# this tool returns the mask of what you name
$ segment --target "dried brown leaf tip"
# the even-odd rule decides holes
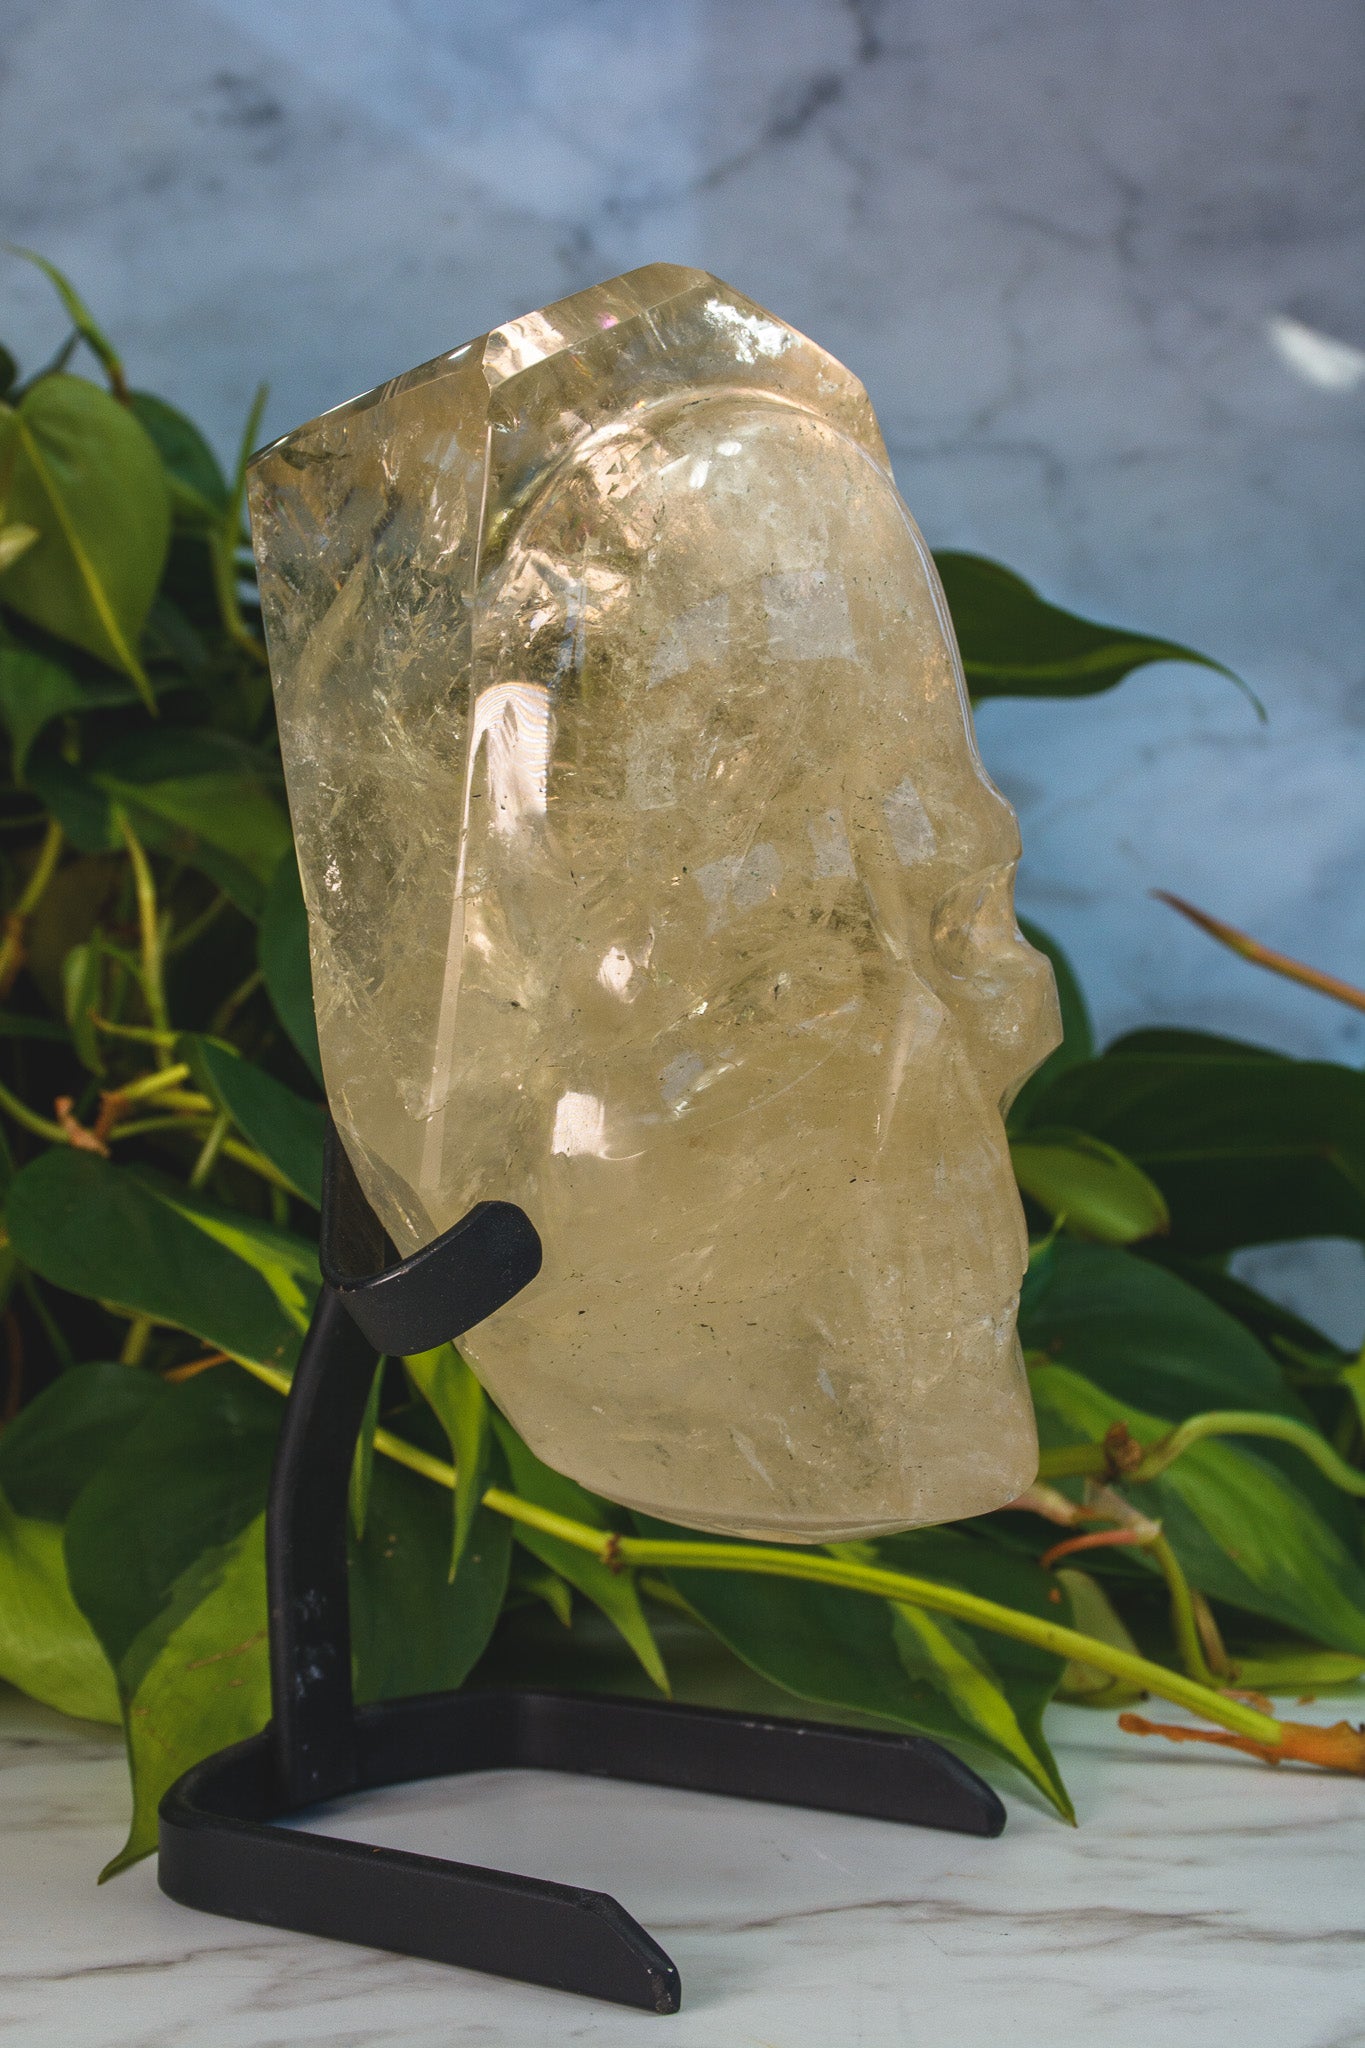
[[[1281,1738],[1275,1745],[1227,1731],[1153,1722],[1138,1714],[1126,1712],[1119,1716],[1119,1727],[1132,1734],[1162,1736],[1173,1742],[1199,1741],[1229,1747],[1276,1765],[1284,1761],[1299,1761],[1327,1769],[1365,1777],[1365,1725],[1354,1726],[1345,1720],[1328,1727],[1290,1722],[1280,1722]]]

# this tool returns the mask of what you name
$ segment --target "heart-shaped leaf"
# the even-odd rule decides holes
[[[270,1717],[270,1699],[263,1514],[229,1542],[201,1556],[176,1585],[166,1616],[157,1618],[131,1648],[126,1661],[125,1716],[134,1805],[128,1839],[100,1874],[103,1882],[157,1848],[157,1811],[163,1795],[183,1772],[205,1756],[257,1733]]]
[[[186,1034],[180,1039],[180,1053],[192,1067],[197,1081],[231,1119],[245,1138],[287,1178],[296,1191],[315,1207],[321,1207],[322,1159],[325,1113],[321,1105],[305,1101],[271,1075],[212,1039]]]
[[[1200,1033],[1142,1032],[1115,1042],[1101,1058],[1062,1072],[1035,1106],[1034,1118],[1086,1130],[1124,1152],[1154,1180],[1169,1204],[1175,1247],[1199,1256],[1260,1244],[1326,1236],[1365,1238],[1365,1074],[1344,1065],[1290,1058]]]
[[[163,463],[147,433],[126,407],[87,381],[59,373],[32,384],[13,411],[0,417],[0,477],[7,473],[6,506],[8,519],[36,528],[41,538],[0,575],[0,601],[25,618],[130,676],[150,709],[155,701],[139,653],[139,639],[165,564],[170,531],[170,501]]]
[[[129,1653],[139,1640],[146,1659],[158,1648],[151,1626],[173,1609],[183,1612],[185,1585],[202,1558],[234,1542],[263,1508],[283,1402],[233,1365],[224,1365],[167,1389],[97,1470],[76,1499],[65,1525],[65,1548],[73,1593],[129,1693],[139,1684],[143,1666],[129,1662]]]
[[[24,1262],[57,1286],[190,1331],[234,1356],[279,1366],[293,1359],[317,1284],[315,1250],[302,1240],[207,1200],[146,1169],[118,1166],[87,1153],[53,1147],[20,1170],[10,1191],[8,1218],[12,1242]]]
[[[63,1524],[81,1490],[117,1451],[123,1438],[171,1393],[157,1376],[112,1363],[92,1363],[71,1367],[23,1408],[0,1434],[0,1486],[19,1515]]]
[[[11,736],[13,773],[22,782],[29,754],[41,733],[54,721],[94,709],[105,709],[135,702],[139,694],[133,682],[107,674],[80,675],[47,654],[21,644],[8,636],[0,636],[0,715]]]
[[[60,1527],[51,1521],[18,1515],[0,1490],[0,1678],[62,1712],[93,1720],[117,1723],[121,1717],[114,1673],[70,1590]]]
[[[158,450],[165,467],[177,522],[195,529],[213,527],[221,521],[229,499],[228,485],[214,452],[191,421],[164,400],[149,392],[137,391],[130,396],[130,408]]]

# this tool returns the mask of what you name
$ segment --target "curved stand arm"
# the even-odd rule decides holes
[[[540,1270],[541,1244],[525,1213],[509,1203],[484,1203],[424,1250],[398,1261],[333,1135],[328,1146],[322,1237],[324,1286],[295,1371],[272,1474],[266,1523],[273,1723],[260,1735],[205,1760],[173,1785],[160,1806],[159,1882],[170,1897],[208,1911],[459,1964],[665,2014],[681,2003],[679,1974],[663,1949],[611,1896],[598,1892],[273,1825],[312,1803],[356,1790],[476,1769],[525,1768],[568,1771],[785,1803],[994,1836],[1006,1818],[996,1794],[969,1768],[929,1739],[654,1702],[536,1691],[462,1691],[354,1708],[347,1581],[348,1484],[356,1442],[378,1355],[424,1350],[461,1333],[511,1299]]]

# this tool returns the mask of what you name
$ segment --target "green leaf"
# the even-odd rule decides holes
[[[228,503],[228,485],[215,454],[196,426],[184,415],[162,399],[148,392],[134,391],[130,399],[131,410],[157,448],[168,475],[174,513],[181,523],[196,528],[212,527],[220,519]]]
[[[1307,1321],[1221,1268],[1218,1263],[1164,1256],[1161,1262],[1243,1324],[1272,1355],[1309,1354],[1328,1368],[1350,1363],[1354,1355]]]
[[[127,1690],[125,1720],[135,1803],[127,1842],[100,1874],[103,1882],[157,1847],[157,1811],[162,1797],[180,1775],[205,1756],[259,1732],[270,1716],[263,1516],[258,1516],[230,1542],[201,1556],[176,1585],[169,1628],[160,1617],[130,1651],[127,1666],[138,1674]]]
[[[0,637],[0,715],[11,736],[13,775],[22,782],[28,757],[36,740],[48,725],[65,716],[136,702],[138,692],[133,684],[111,676],[79,676],[61,663],[8,637]]]
[[[22,1168],[10,1191],[8,1217],[12,1243],[22,1260],[54,1285],[181,1328],[238,1357],[281,1365],[293,1358],[316,1283],[315,1253],[303,1241],[194,1195],[147,1169],[118,1166],[86,1153],[54,1147]]]
[[[283,1403],[247,1375],[226,1364],[163,1391],[163,1396],[124,1437],[79,1493],[65,1525],[65,1549],[72,1591],[128,1692],[141,1680],[143,1664],[129,1658],[136,1644],[144,1661],[156,1652],[155,1622],[180,1608],[202,1558],[232,1544],[263,1509]]]
[[[16,523],[0,524],[0,573],[8,568],[41,537],[37,528]]]
[[[95,320],[88,307],[64,273],[38,252],[15,244],[6,244],[7,251],[32,264],[42,272],[53,285],[75,329],[103,366],[115,391],[122,392],[124,383],[122,364],[110,340]]]
[[[1074,1811],[1055,1767],[1044,1767],[995,1675],[962,1626],[947,1617],[935,1616],[908,1606],[898,1606],[893,1617],[893,1635],[898,1653],[913,1682],[927,1682],[944,1695],[973,1732],[973,1740],[1015,1765],[1069,1819],[1074,1820]]]
[[[1315,1649],[1301,1642],[1278,1642],[1256,1645],[1244,1653],[1239,1647],[1234,1660],[1238,1685],[1272,1695],[1278,1692],[1300,1693],[1309,1690],[1355,1684],[1365,1673],[1365,1656]]]
[[[1173,1422],[1212,1408],[1259,1408],[1305,1419],[1305,1410],[1287,1391],[1275,1362],[1244,1327],[1174,1273],[1120,1249],[1095,1247],[1059,1240],[1041,1280],[1027,1279],[1020,1314],[1020,1336],[1026,1348],[1064,1360],[1117,1400],[1128,1400]]]
[[[573,1591],[559,1574],[534,1562],[528,1556],[518,1556],[514,1561],[509,1587],[509,1595],[537,1601],[544,1605],[565,1630],[573,1626]]]
[[[899,1611],[886,1602],[804,1582],[684,1569],[669,1569],[667,1579],[722,1642],[762,1677],[801,1699],[843,1713],[868,1715],[958,1746],[983,1749],[1021,1769],[1069,1819],[1071,1807],[1040,1735],[1025,1734],[1024,1716],[1013,1707],[994,1659],[1003,1638],[992,1639],[989,1651],[982,1651],[978,1632],[959,1629],[941,1634],[905,1626]],[[644,1536],[696,1540],[696,1535],[639,1514],[634,1519]],[[987,1569],[993,1556],[987,1546],[952,1537],[973,1552],[972,1590],[982,1590],[975,1575],[976,1552]],[[1049,1693],[1061,1671],[1060,1660],[1050,1659],[1042,1690]],[[878,1543],[878,1556],[900,1564],[899,1549]],[[1038,1581],[1045,1578],[1029,1560],[1009,1559]],[[1053,1605],[1046,1610],[1053,1619],[1065,1618],[1065,1610]],[[1033,1715],[1036,1697],[1031,1696],[1023,1712]]]
[[[384,1374],[384,1361],[381,1357],[376,1364],[357,1436],[348,1491],[348,1499],[352,1530],[358,1539],[364,1537],[367,1520],[375,1454],[375,1439]]]
[[[65,1521],[82,1489],[118,1448],[125,1436],[170,1392],[156,1375],[111,1363],[92,1363],[71,1367],[29,1402],[0,1434],[0,1485],[18,1515],[59,1524]]]
[[[1130,1654],[1140,1654],[1139,1647],[1103,1589],[1091,1574],[1072,1568],[1057,1571],[1056,1577],[1070,1598],[1072,1624],[1077,1630]],[[1067,1663],[1056,1696],[1071,1703],[1113,1708],[1129,1705],[1145,1697],[1142,1689],[1092,1666],[1074,1661]]]
[[[455,1585],[448,1582],[448,1509],[438,1489],[381,1456],[375,1463],[365,1539],[352,1545],[351,1586],[356,1693],[362,1701],[453,1688],[462,1684],[490,1639],[507,1591],[512,1532],[506,1520],[483,1509],[477,1515]]]
[[[1034,1647],[953,1621],[953,1641],[977,1668],[975,1678],[946,1656],[938,1664],[936,1682],[956,1711],[979,1728],[978,1738],[1029,1776],[1066,1818],[1075,1821],[1068,1795],[1043,1732],[1043,1715],[1062,1678],[1062,1661]],[[954,1530],[937,1528],[880,1539],[874,1546],[879,1562],[914,1575],[951,1585],[1046,1620],[1073,1621],[1064,1586],[1059,1601],[1057,1579],[1027,1558]],[[897,1635],[902,1661],[906,1661],[904,1637]],[[996,1702],[983,1687],[983,1681],[1000,1695]]]
[[[90,781],[109,799],[125,808],[144,843],[201,868],[250,916],[260,915],[268,887],[291,843],[288,819],[281,798],[277,766],[262,753],[225,733],[165,726],[129,735],[104,751],[89,767]],[[111,825],[108,844],[118,843]]]
[[[37,528],[42,538],[0,576],[0,599],[25,618],[130,676],[150,709],[155,705],[138,653],[138,641],[165,564],[170,528],[170,503],[162,461],[147,434],[126,408],[91,384],[69,375],[52,375],[31,386],[12,413],[0,420],[0,473],[8,469],[8,517]]]
[[[1125,1482],[1125,1491],[1141,1512],[1159,1520],[1191,1582],[1209,1597],[1268,1618],[1337,1650],[1365,1653],[1365,1572],[1302,1489],[1267,1459],[1233,1439],[1200,1441],[1175,1460],[1159,1478],[1139,1485]],[[1101,1442],[1112,1424],[1122,1419],[1144,1443],[1164,1435],[1163,1419],[1112,1398],[1062,1365],[1038,1368],[1030,1377],[1041,1425],[1045,1418],[1072,1441]],[[1156,1570],[1138,1549],[1126,1554]]]
[[[1175,1423],[1211,1409],[1253,1409],[1312,1422],[1307,1408],[1286,1386],[1276,1363],[1244,1325],[1171,1270],[1119,1249],[1091,1247],[1061,1238],[1041,1272],[1030,1271],[1024,1286],[1019,1328],[1026,1349],[1065,1361],[1115,1401]],[[1267,1441],[1258,1445],[1257,1455],[1282,1470],[1349,1546],[1358,1540],[1359,1516],[1354,1505],[1290,1447]]]
[[[320,1207],[322,1187],[322,1150],[326,1115],[321,1105],[304,1101],[271,1075],[214,1040],[186,1033],[180,1040],[181,1054],[191,1066],[198,1083],[232,1120],[248,1143],[262,1153],[312,1206]]]
[[[1027,1125],[1033,1103],[1054,1079],[1067,1068],[1093,1056],[1094,1044],[1092,1023],[1080,984],[1066,953],[1050,935],[1028,919],[1019,918],[1019,927],[1027,941],[1050,960],[1057,988],[1063,1032],[1062,1042],[1022,1086],[1009,1111],[1010,1130],[1021,1130]]]
[[[1195,1033],[1142,1033],[1117,1041],[1100,1059],[1069,1069],[1046,1091],[1036,1116],[1087,1131],[1128,1154],[1160,1187],[1171,1211],[1173,1248],[1192,1256],[1256,1245],[1331,1235],[1365,1240],[1365,1074],[1347,1066],[1287,1058],[1262,1049]]]
[[[83,1065],[93,1074],[102,1077],[105,1072],[105,1063],[93,1020],[97,1004],[104,949],[98,938],[73,946],[66,955],[62,971],[64,1010],[72,1044]]]
[[[74,844],[87,853],[120,848],[122,842],[112,815],[113,804],[123,807],[145,847],[200,869],[251,918],[260,915],[269,882],[290,842],[288,822],[279,792],[278,768],[262,751],[224,733],[167,725],[124,736],[83,767],[66,761],[48,738],[34,747],[25,764],[28,784],[58,818]]]
[[[313,1001],[309,955],[307,918],[296,861],[290,852],[279,862],[267,894],[259,931],[259,961],[271,1002],[288,1036],[316,1079],[323,1080]]]
[[[659,1690],[668,1694],[669,1681],[657,1643],[641,1605],[633,1574],[614,1571],[595,1557],[555,1537],[517,1523],[514,1538],[535,1557],[555,1571],[598,1607],[619,1631]],[[574,1481],[543,1464],[495,1409],[492,1423],[509,1468],[514,1489],[523,1498],[553,1512],[605,1531],[612,1526],[605,1504]]]
[[[1111,1146],[1082,1132],[1043,1128],[1011,1143],[1011,1154],[1018,1185],[1054,1217],[1063,1218],[1071,1233],[1111,1245],[1124,1245],[1169,1230],[1169,1216],[1162,1193],[1134,1163]]]
[[[114,844],[111,810],[107,797],[78,765],[67,761],[59,750],[55,735],[40,736],[25,760],[25,782],[61,825],[68,839],[82,854],[91,855],[108,852]]]
[[[70,1034],[64,1026],[52,1019],[35,1016],[24,1016],[9,1012],[0,1012],[0,1039],[42,1041],[65,1044],[69,1042]]]
[[[466,1361],[450,1343],[406,1359],[407,1372],[435,1414],[450,1441],[457,1477],[454,1499],[454,1524],[449,1576],[454,1581],[485,1491],[490,1483],[490,1455],[492,1447],[491,1411],[485,1392]]]
[[[0,1490],[0,1677],[33,1697],[65,1713],[103,1722],[118,1722],[121,1717],[114,1675],[90,1626],[72,1596],[67,1577],[61,1529],[51,1521],[19,1516]]]
[[[975,700],[998,695],[1080,697],[1107,691],[1140,666],[1173,660],[1205,667],[1229,678],[1262,709],[1241,679],[1225,666],[1181,644],[1088,621],[1045,602],[1027,582],[998,563],[976,555],[946,551],[934,557],[948,600],[970,691]]]

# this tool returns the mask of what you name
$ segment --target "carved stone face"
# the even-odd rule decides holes
[[[984,1512],[1031,1479],[1037,1450],[1013,1325],[1026,1248],[1001,1109],[1059,1036],[1051,971],[1013,922],[1016,820],[981,768],[943,598],[923,544],[894,487],[862,387],[828,356],[709,277],[660,266],[531,317],[277,444],[255,467],[253,515],[290,787],[311,920],[320,1031],[333,1111],[368,1192],[400,1246],[414,1248],[489,1196],[520,1202],[546,1244],[542,1275],[462,1345],[496,1399],[543,1459],[618,1501],[703,1528],[816,1542]]]

